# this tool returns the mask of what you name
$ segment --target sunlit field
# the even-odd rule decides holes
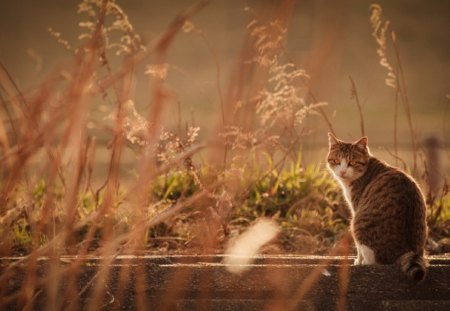
[[[19,309],[31,309],[45,287],[46,301],[56,309],[73,308],[72,296],[80,292],[76,280],[89,258],[101,258],[104,266],[92,283],[99,284],[107,278],[109,265],[117,256],[159,254],[289,254],[354,255],[354,249],[348,241],[349,213],[339,187],[326,170],[327,131],[352,141],[368,135],[371,153],[417,178],[427,199],[429,232],[428,254],[450,254],[450,199],[447,181],[450,172],[449,125],[450,120],[448,74],[436,68],[448,67],[448,53],[435,58],[416,59],[421,50],[400,35],[409,33],[403,28],[423,27],[404,15],[399,17],[401,28],[397,33],[396,6],[360,3],[356,7],[325,7],[313,1],[280,1],[273,2],[181,1],[159,8],[153,3],[147,19],[137,18],[139,9],[121,1],[84,0],[70,9],[72,24],[47,24],[44,51],[56,50],[54,58],[32,46],[17,50],[16,61],[4,50],[8,62],[0,58],[0,177],[0,255],[5,258],[16,257],[15,263],[1,266],[1,308],[13,305]],[[93,311],[100,307],[105,288],[97,286],[89,306]],[[11,292],[7,285],[17,271],[26,273],[18,290]],[[44,257],[50,261],[49,273],[40,280],[38,260]],[[75,255],[78,260],[60,265],[61,257]],[[126,285],[128,269],[122,269],[119,281]],[[432,79],[428,71],[416,72],[425,67],[438,72]],[[426,46],[423,34],[413,44]],[[436,27],[445,22],[436,17]],[[64,278],[64,290],[57,289]]]

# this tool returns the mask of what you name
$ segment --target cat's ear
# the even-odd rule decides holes
[[[356,146],[360,149],[363,150],[367,149],[368,142],[368,138],[365,136],[363,137],[353,144]]]
[[[339,141],[333,134],[329,132],[328,135],[329,141],[329,145],[332,146],[339,143]]]

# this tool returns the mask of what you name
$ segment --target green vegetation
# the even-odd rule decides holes
[[[278,252],[315,253],[325,253],[348,229],[349,213],[339,188],[324,167],[316,165],[303,168],[297,159],[282,169],[269,168],[259,179],[246,181],[246,186],[235,192],[231,200],[231,208],[223,220],[226,230],[217,245],[216,251],[222,251],[228,239],[243,231],[256,220],[262,217],[272,218],[278,223],[281,230],[278,239]],[[189,205],[174,216],[149,228],[143,236],[146,252],[188,252],[198,233],[197,221],[205,216],[213,201],[221,201],[211,194],[209,202]],[[200,180],[212,179],[205,170],[199,174],[189,170],[177,169],[157,177],[149,188],[149,202],[154,202],[148,216],[149,220],[174,206],[177,202],[181,202],[199,193],[204,186]],[[88,234],[90,226],[95,228],[94,236],[90,242],[90,251],[94,251],[110,238],[104,239],[103,232],[114,232],[119,235],[133,231],[133,222],[121,212],[126,202],[121,200],[108,214],[109,221],[104,220],[99,223],[89,222],[74,233],[77,247],[81,247]],[[432,242],[429,246],[431,254],[449,251],[450,201],[448,194],[430,202],[428,217]],[[12,223],[12,247],[14,255],[25,255],[33,249],[33,239],[31,227],[37,221],[23,212]],[[87,193],[79,198],[76,209],[81,221],[87,218],[100,208],[104,199],[103,194],[97,201],[92,194]],[[30,205],[41,206],[49,191],[59,193],[48,189],[42,181],[36,185]],[[43,245],[52,238],[50,231],[40,231],[39,245]],[[49,219],[41,225],[63,227],[65,218],[61,217],[53,222]],[[224,190],[222,186],[210,188],[208,192],[217,193]],[[64,205],[64,196],[58,195],[55,205]],[[69,245],[64,245],[62,252],[69,252]],[[5,247],[6,238],[1,244]]]

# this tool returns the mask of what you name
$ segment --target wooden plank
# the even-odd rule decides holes
[[[410,310],[410,307],[421,306],[426,310],[432,308],[439,310],[447,307],[450,300],[450,257],[432,257],[428,275],[424,282],[416,284],[407,280],[396,265],[374,266],[350,266],[351,258],[310,256],[258,256],[252,259],[252,263],[247,265],[247,270],[240,274],[231,274],[223,262],[224,256],[122,256],[115,259],[107,269],[107,280],[103,283],[102,304],[106,310],[116,308],[123,310],[135,310],[137,297],[154,308],[185,310],[191,310],[194,305],[198,306],[209,305],[208,310],[240,310],[245,306],[244,310],[256,310],[269,304],[276,305],[280,309],[285,309],[289,306],[310,310],[334,310],[339,296],[339,270],[346,265],[350,272],[348,287],[344,299],[347,310],[358,310],[362,308],[373,310]],[[88,306],[92,298],[93,289],[99,268],[104,268],[102,258],[84,258],[80,275],[77,276],[78,288],[86,290],[79,296],[81,308]],[[46,310],[46,281],[45,277],[49,275],[50,263],[49,259],[41,258],[38,262],[38,278],[43,280],[34,305],[36,310]],[[25,271],[16,268],[3,292],[10,294],[19,291]],[[313,273],[317,273],[317,278],[308,294],[300,297],[298,292]],[[81,258],[66,257],[58,262],[62,269],[70,267]],[[0,260],[0,265],[2,272],[11,264],[19,260],[10,258]],[[125,268],[129,270],[125,284],[121,284],[120,277]],[[67,277],[63,276],[59,285],[63,292],[67,282]],[[140,288],[138,280],[142,280],[144,284]],[[17,305],[13,303],[6,306],[13,307]],[[323,263],[330,262],[329,266]]]

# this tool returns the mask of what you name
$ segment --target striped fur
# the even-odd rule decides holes
[[[401,269],[409,279],[416,282],[420,282],[424,280],[427,272],[427,263],[423,257],[411,251],[402,255],[397,261],[399,264]]]
[[[412,280],[421,281],[426,275],[426,265],[423,258],[427,232],[425,199],[419,187],[412,177],[396,168],[390,166],[372,156],[367,146],[368,142],[366,136],[354,143],[344,142],[329,134],[330,149],[328,156],[328,167],[342,188],[352,213],[351,228],[357,247],[360,245],[374,252],[376,264],[390,264],[399,263],[402,271]],[[358,248],[358,260],[354,263],[363,264],[372,262],[365,261]]]

